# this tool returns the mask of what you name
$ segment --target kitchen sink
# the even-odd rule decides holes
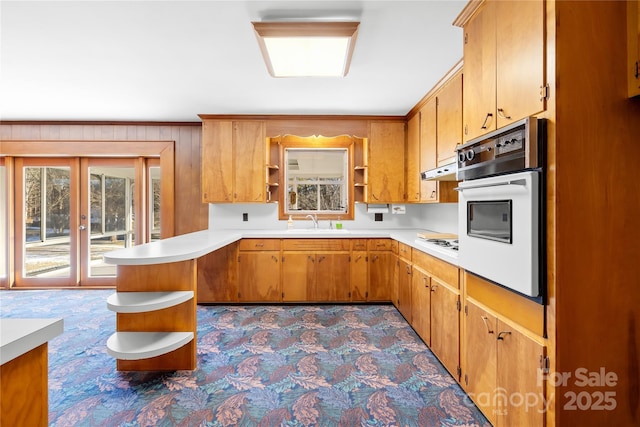
[[[347,234],[350,232],[345,229],[320,229],[308,228],[306,229],[290,229],[286,230],[287,233],[294,234]]]

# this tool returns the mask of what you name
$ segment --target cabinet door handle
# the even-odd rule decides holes
[[[360,254],[359,256],[357,256],[355,260],[354,261],[354,262],[358,262],[362,257]]]
[[[372,258],[372,262],[375,262],[379,257],[376,255],[375,254]]]
[[[264,245],[264,243],[257,243],[256,242],[255,247],[263,247]]]
[[[487,113],[487,114],[484,121],[482,127],[481,125],[481,129],[487,129],[487,126],[489,119],[493,117],[493,114],[491,113]]]
[[[319,264],[321,262],[325,259],[325,256],[320,256],[318,260]]]
[[[504,110],[501,108],[497,108],[498,116],[504,119],[506,119],[510,120],[511,118],[511,116],[507,116],[504,114]]]
[[[272,255],[272,258],[276,264],[278,261],[277,257]]]
[[[311,256],[309,254],[308,258],[311,262],[315,263],[315,259]]]
[[[432,284],[431,288],[431,292],[435,292],[437,290],[437,286],[436,284]]]
[[[427,288],[429,288],[427,277],[423,276],[422,281],[423,279],[424,286]]]
[[[498,333],[497,340],[504,340],[504,336],[502,335],[509,335],[512,333],[509,331],[503,331]]]
[[[490,334],[494,334],[494,332],[490,327],[488,323],[488,319],[487,316],[483,316],[485,315],[481,316],[481,317],[487,329],[487,333]]]
[[[372,192],[372,196],[375,200],[379,200],[379,198],[373,193]]]

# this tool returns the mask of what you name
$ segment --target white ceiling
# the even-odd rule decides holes
[[[462,56],[462,31],[451,24],[467,1],[147,1],[2,1],[0,5],[0,120],[199,121],[197,114],[334,114],[402,115],[407,113]],[[337,16],[361,21],[349,74],[344,78],[317,78],[277,79],[269,77],[250,23],[271,17],[297,18]]]

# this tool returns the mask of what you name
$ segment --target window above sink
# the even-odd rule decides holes
[[[314,215],[323,220],[346,220],[353,219],[353,196],[352,187],[353,153],[354,137],[348,136],[327,137],[319,136],[303,137],[288,135],[278,138],[271,138],[279,143],[282,162],[280,182],[285,186],[279,197],[279,219],[286,219],[290,216],[296,220],[302,220],[308,215]]]

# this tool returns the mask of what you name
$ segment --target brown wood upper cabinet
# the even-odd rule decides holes
[[[437,165],[440,166],[446,165],[456,161],[456,147],[463,142],[462,108],[463,106],[463,74],[459,72],[443,85],[442,89],[436,94],[437,104]]]
[[[464,101],[463,106],[464,128],[464,137],[467,141],[527,116],[537,114],[545,109],[546,92],[544,74],[544,0],[537,0],[520,2],[485,0],[476,14],[472,9],[479,7],[477,2],[470,2],[453,24],[464,27]]]
[[[452,189],[456,186],[456,182],[424,181],[420,179],[420,171],[430,170],[455,160],[454,152],[456,145],[462,142],[462,72],[457,72],[452,78],[446,81],[440,89],[426,100],[424,104],[417,113],[410,118],[407,124],[407,163],[406,174],[407,202],[434,203],[442,203],[457,202],[457,193]]]
[[[204,120],[203,125],[201,166],[202,170],[202,202],[207,203],[227,203],[266,202],[266,184],[265,167],[267,163],[267,146],[265,132],[265,126],[263,121],[250,121]]]
[[[421,185],[420,172],[421,162],[420,125],[420,115],[416,114],[408,120],[407,125],[406,163],[405,172],[406,196],[406,201],[410,203],[417,203],[421,201]]]
[[[369,203],[392,203],[405,201],[405,121],[393,122],[382,122],[371,121],[370,126],[370,136],[368,142],[368,179],[367,198]]]
[[[628,36],[627,51],[627,59],[628,93],[629,97],[640,95],[640,3],[636,0],[627,0],[627,32]]]
[[[437,98],[431,97],[417,114],[419,118],[419,127],[418,138],[420,150],[420,172],[436,168],[437,164]],[[420,202],[438,202],[438,181],[421,181],[419,174],[415,179],[420,179]]]

